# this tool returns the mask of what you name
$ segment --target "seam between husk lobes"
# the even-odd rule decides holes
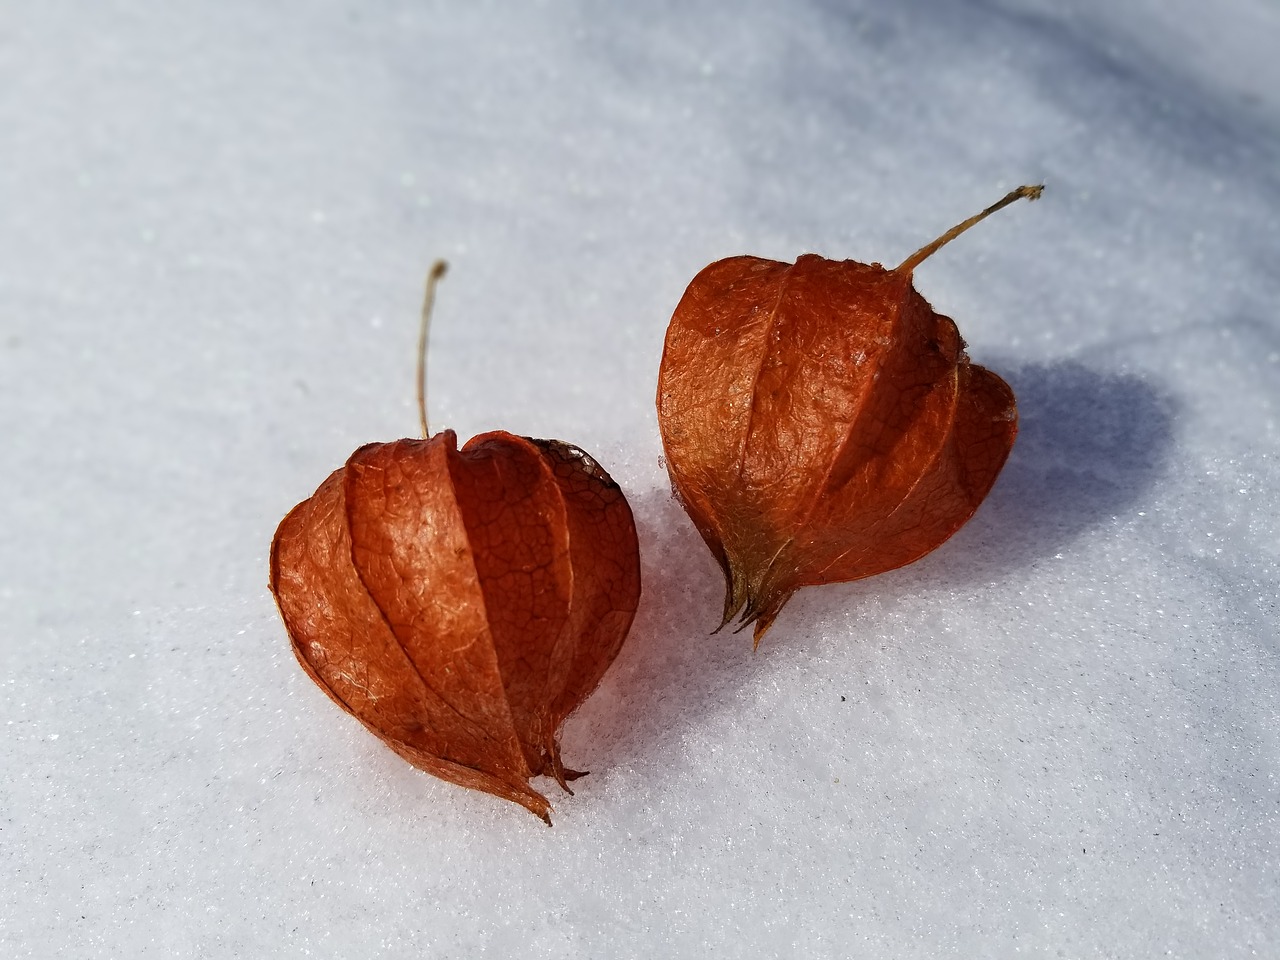
[[[534,775],[543,773],[547,760],[544,749],[551,665],[568,619],[573,574],[568,541],[566,509],[560,489],[539,448],[526,439],[499,430],[472,438],[449,466],[459,494],[462,516],[472,542],[502,687],[526,763]],[[548,538],[551,549],[535,559],[530,553],[526,538]],[[525,536],[492,538],[493,530],[521,529]],[[513,621],[511,614],[527,610],[531,616]],[[529,596],[511,597],[527,583]],[[522,492],[513,499],[511,491]]]
[[[421,453],[432,459],[446,459],[456,452],[456,439],[450,430],[427,440],[405,439],[382,444],[367,445],[354,453],[347,463],[347,514],[352,544],[352,563],[369,596],[381,613],[390,633],[426,689],[465,724],[472,736],[477,736],[496,745],[503,743],[488,726],[489,715],[476,712],[481,709],[481,703],[474,703],[464,708],[456,696],[443,692],[433,671],[423,671],[418,657],[430,647],[431,639],[415,644],[417,655],[406,646],[405,638],[385,606],[386,599],[380,601],[378,596],[386,593],[380,583],[371,583],[369,566],[356,556],[356,535],[351,523],[353,506],[349,492],[358,476],[353,471],[363,466],[361,459],[376,453],[384,455],[399,469],[406,465],[418,466],[414,462]],[[483,657],[484,645],[478,636],[464,648],[471,651],[478,646]],[[449,491],[454,514],[461,517],[451,485]],[[471,561],[472,578],[462,578],[462,584],[474,580],[474,560],[470,558],[469,547],[466,555]],[[479,695],[479,690],[473,687],[470,691],[462,687],[463,699],[467,699],[466,694]],[[489,630],[487,617],[478,617],[486,634]],[[417,609],[416,621],[426,612],[427,604]],[[456,758],[444,757],[452,762],[467,766],[466,762]],[[499,674],[495,661],[492,670],[494,677]],[[446,663],[447,675],[456,672]],[[462,562],[462,554],[456,554],[455,562]],[[419,629],[413,629],[413,636],[418,639]],[[437,471],[440,464],[432,464]]]

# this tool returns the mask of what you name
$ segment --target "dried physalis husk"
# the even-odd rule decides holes
[[[590,456],[565,442],[524,438],[497,431],[475,437],[459,451],[454,432],[447,430],[424,439],[364,445],[280,523],[271,551],[271,586],[302,668],[329,696],[410,763],[443,779],[515,801],[550,823],[548,800],[528,783],[533,776],[553,776],[565,790],[579,774],[562,766],[558,738],[560,724],[594,689],[618,652],[634,617],[640,591],[638,546],[632,514],[619,487]]]
[[[744,255],[722,260],[703,269],[690,283],[669,324],[659,376],[657,406],[666,462],[675,492],[724,571],[727,586],[722,627],[736,616],[753,627],[756,645],[794,591],[804,586],[860,579],[908,564],[939,546],[970,518],[993,484],[1014,443],[1018,420],[1013,392],[999,376],[970,362],[954,321],[937,313],[913,287],[913,271],[920,262],[970,226],[1020,197],[1037,198],[1043,187],[1021,187],[892,268],[804,254],[793,265]]]

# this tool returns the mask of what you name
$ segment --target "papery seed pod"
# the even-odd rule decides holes
[[[550,804],[528,784],[532,776],[551,775],[568,791],[568,781],[581,775],[562,766],[557,734],[562,721],[592,692],[619,650],[635,614],[640,590],[638,547],[632,515],[621,490],[595,461],[576,447],[554,440],[533,440],[498,431],[476,436],[459,451],[455,434],[447,430],[424,439],[364,445],[280,523],[271,551],[271,586],[300,664],[328,695],[410,763],[438,777],[515,801],[550,823]],[[424,326],[441,266],[433,272],[424,309]]]
[[[744,255],[712,263],[693,279],[676,309],[666,335],[657,395],[658,418],[673,489],[724,571],[726,590],[722,627],[736,617],[753,626],[756,645],[786,602],[799,587],[860,579],[908,564],[940,545],[968,520],[991,488],[1012,447],[1018,425],[1014,395],[1000,376],[970,362],[953,320],[936,313],[913,287],[912,272],[920,262],[973,224],[1021,197],[1036,199],[1043,187],[1022,187],[912,255],[897,268],[803,255],[793,265]]]

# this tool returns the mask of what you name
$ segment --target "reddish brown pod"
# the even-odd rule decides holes
[[[1042,186],[1023,186],[921,249],[895,268],[805,255],[792,264],[739,255],[705,267],[690,283],[669,324],[659,376],[656,408],[673,489],[725,572],[726,594],[722,627],[736,617],[753,625],[756,645],[784,605],[799,587],[860,579],[908,564],[939,546],[970,518],[991,488],[1010,451],[1018,428],[1014,393],[998,375],[970,362],[954,321],[935,312],[913,286],[913,271],[925,258],[985,217],[1020,198],[1038,199]]]
[[[330,697],[411,764],[446,780],[515,801],[550,823],[548,800],[528,783],[536,775],[552,776],[568,792],[568,782],[580,775],[561,763],[558,733],[561,723],[591,693],[617,654],[633,620],[640,593],[638,545],[632,515],[619,486],[582,450],[557,440],[535,440],[497,431],[475,437],[459,450],[452,430],[428,436],[420,365],[419,394],[425,438],[364,445],[282,521],[272,542],[270,584],[301,666]],[[433,268],[423,312],[423,345],[432,296],[444,264]]]

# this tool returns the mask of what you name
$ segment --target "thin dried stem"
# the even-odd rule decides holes
[[[433,263],[428,273],[422,307],[417,356],[417,401],[423,439],[429,439],[430,433],[426,409],[426,357],[430,322],[435,296],[436,286],[447,270],[447,262],[441,259]]]
[[[916,251],[899,265],[894,272],[909,273],[924,260],[930,256],[943,246],[985,218],[1022,198],[1034,200],[1039,198],[1044,188],[1042,185],[1024,185],[1012,191],[996,203],[988,207],[978,214],[958,224],[930,243]]]

